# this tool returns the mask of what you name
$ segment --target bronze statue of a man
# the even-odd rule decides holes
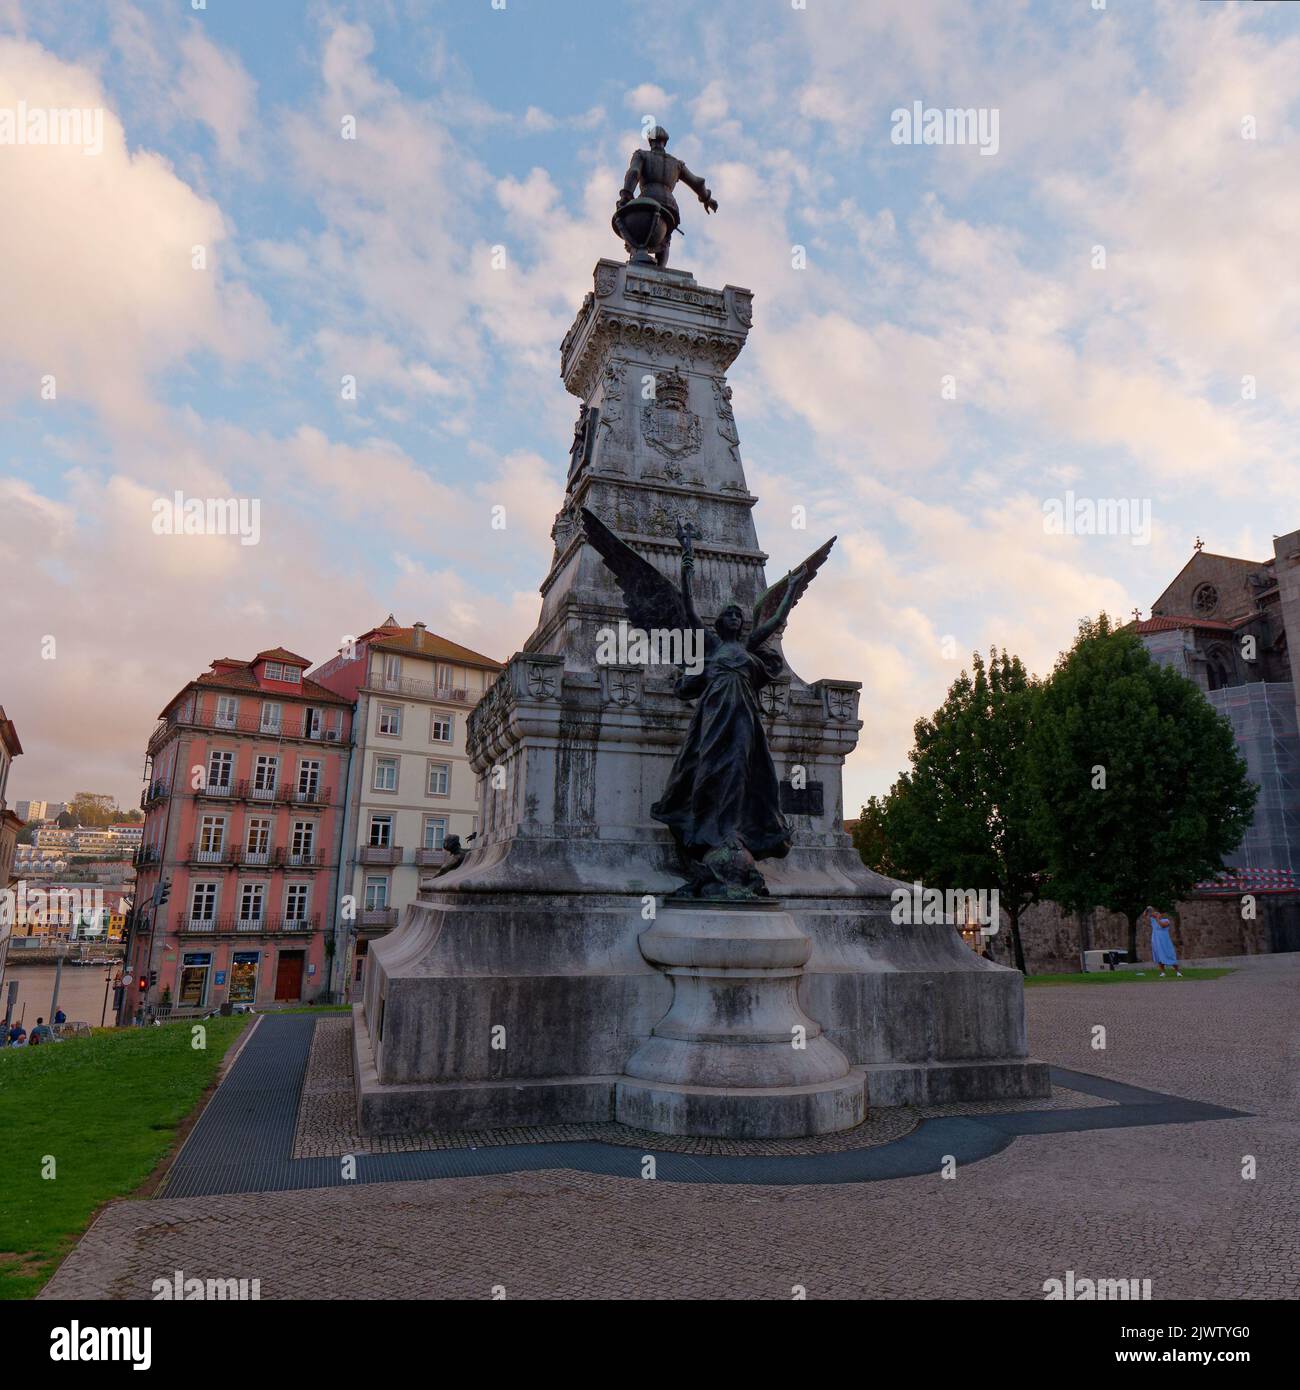
[[[672,192],[679,180],[693,190],[708,213],[717,211],[718,206],[703,178],[692,173],[683,162],[665,150],[670,136],[662,126],[655,126],[649,133],[650,150],[639,149],[633,152],[618,200],[620,210],[633,199],[639,185],[639,197],[657,204],[667,225],[657,246],[649,247],[657,264],[661,267],[667,266],[671,234],[680,226],[680,211]],[[629,252],[638,249],[629,243]]]

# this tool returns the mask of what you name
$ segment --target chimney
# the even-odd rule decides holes
[[[414,625],[414,644],[417,649],[422,649],[424,644],[424,637],[427,625],[422,622],[416,622]]]

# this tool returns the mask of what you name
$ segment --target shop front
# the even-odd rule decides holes
[[[255,1003],[260,957],[261,953],[257,951],[235,951],[232,958],[228,999],[232,1005],[242,1004],[249,1005]]]
[[[184,952],[182,958],[176,1002],[181,1007],[198,1009],[207,1005],[212,958],[211,952]]]

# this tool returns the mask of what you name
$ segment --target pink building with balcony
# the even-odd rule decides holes
[[[305,677],[309,660],[277,647],[250,660],[220,659],[171,699],[148,743],[142,844],[136,856],[137,890],[126,963],[132,978],[124,994],[121,1020],[171,1004],[177,1010],[211,1009],[224,1003],[261,1005],[312,1000],[327,989],[326,940],[332,941],[342,825],[342,807],[352,735],[350,701]]]

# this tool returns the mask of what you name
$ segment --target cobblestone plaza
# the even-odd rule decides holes
[[[1054,1277],[1150,1279],[1154,1299],[1293,1298],[1300,1294],[1295,1023],[1300,961],[1293,955],[1233,960],[1234,972],[1219,979],[1032,988],[1025,992],[1033,1053],[1081,1087],[1057,1085],[1049,1102],[874,1112],[860,1131],[812,1142],[696,1146],[592,1126],[547,1133],[386,1141],[367,1157],[349,1122],[344,1022],[324,1016],[306,1031],[300,1075],[288,1102],[239,1070],[252,1059],[251,1038],[155,1199],[110,1205],[59,1270],[42,1297],[149,1298],[155,1278],[259,1278],[262,1298],[368,1299],[389,1296],[397,1268],[403,1295],[424,1298],[793,1298],[893,1298],[1038,1299]],[[833,1165],[870,1153],[878,1165],[908,1144],[934,1159],[931,1169],[905,1178],[861,1166],[855,1179]],[[945,1147],[969,1147],[997,1125],[980,1158],[955,1162],[955,1177],[942,1177]],[[444,1162],[449,1176],[403,1181],[384,1176],[414,1162]],[[214,1159],[213,1135],[240,1126],[241,1159]],[[728,1181],[707,1165],[724,1161],[775,1164]],[[342,1154],[355,1154],[362,1182],[340,1182]],[[799,1162],[814,1180],[790,1182],[778,1165]],[[645,1155],[655,1155],[657,1178],[643,1177]],[[208,1195],[169,1195],[186,1182]],[[246,1186],[260,1172],[271,1191]],[[1051,1131],[1052,1123],[1098,1126]]]

